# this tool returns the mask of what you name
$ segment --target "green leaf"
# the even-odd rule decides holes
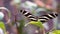
[[[29,23],[37,26],[41,28],[43,28],[42,22],[38,21],[33,21],[29,22]]]
[[[60,30],[57,30],[53,31],[53,33],[58,34],[60,34]]]
[[[5,34],[6,34],[6,29],[4,24],[1,20],[0,22],[0,28],[2,28]]]
[[[18,28],[18,30],[19,34],[23,34],[23,30],[24,24],[25,21],[23,20],[21,20],[19,21],[20,25]]]

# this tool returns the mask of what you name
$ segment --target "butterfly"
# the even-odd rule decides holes
[[[57,17],[59,15],[57,13],[53,13],[45,15],[43,15],[39,17],[37,18],[39,19],[35,18],[35,16],[26,10],[20,10],[20,11],[22,14],[23,15],[29,19],[29,20],[34,21],[38,21],[39,20],[43,23],[47,22],[49,20]]]

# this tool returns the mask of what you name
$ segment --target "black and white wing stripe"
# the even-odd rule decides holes
[[[39,19],[41,22],[45,22],[49,20],[57,17],[59,15],[57,13],[53,13],[51,14],[43,15],[40,17],[39,18]]]
[[[37,21],[37,20],[34,15],[33,15],[29,12],[26,10],[20,10],[21,13],[26,17],[32,21]]]

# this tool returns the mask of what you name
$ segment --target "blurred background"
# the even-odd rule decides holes
[[[2,21],[5,25],[6,30],[7,34],[40,34],[39,29],[40,28],[33,25],[29,25],[26,27],[24,27],[24,24],[28,23],[30,21],[24,17],[18,10],[18,8],[21,9],[25,9],[32,13],[34,15],[39,17],[40,16],[48,13],[57,12],[58,13],[58,17],[48,21],[48,22],[43,24],[44,27],[46,32],[47,32],[53,29],[54,27],[58,30],[60,30],[60,0],[0,0],[0,7],[4,7],[8,9],[8,11],[9,9],[11,14],[10,21],[8,24],[6,24],[9,19],[8,14],[8,12],[7,11],[3,9],[4,10],[0,10],[0,11],[4,13],[4,19],[3,17]],[[40,2],[39,3],[39,1],[40,1]],[[15,4],[15,2],[16,2],[16,3]]]

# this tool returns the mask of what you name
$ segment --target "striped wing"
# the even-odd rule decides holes
[[[40,17],[39,18],[40,21],[43,22],[47,22],[48,20],[56,18],[58,15],[57,13],[50,13],[52,14],[43,15]]]
[[[53,13],[45,15],[43,15],[37,19],[36,19],[34,15],[33,15],[29,12],[26,10],[20,10],[21,13],[30,20],[32,21],[36,21],[40,20],[42,23],[46,22],[51,19],[55,18],[59,15],[57,13]]]

